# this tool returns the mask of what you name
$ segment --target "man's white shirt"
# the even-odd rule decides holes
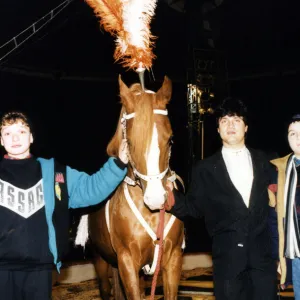
[[[243,148],[237,150],[224,147],[222,149],[222,155],[224,159],[226,167],[232,182],[241,195],[247,207],[249,207],[249,203],[252,186],[253,180],[253,169],[251,155],[248,149],[244,146]]]

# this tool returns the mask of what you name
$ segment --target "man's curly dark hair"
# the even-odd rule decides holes
[[[216,109],[216,118],[217,128],[219,125],[219,120],[224,117],[227,116],[237,116],[242,118],[246,126],[247,124],[248,126],[248,117],[247,119],[248,110],[246,106],[243,102],[242,100],[236,98],[228,97],[223,100],[223,101],[220,106]]]

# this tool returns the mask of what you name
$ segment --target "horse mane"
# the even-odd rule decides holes
[[[128,95],[124,96],[121,95],[121,100],[122,106],[116,131],[107,147],[107,152],[109,156],[118,156],[119,147],[122,139],[122,130],[121,119],[125,110],[127,114],[135,112],[135,117],[125,122],[133,122],[131,127],[130,138],[130,152],[135,154],[134,159],[135,163],[138,165],[144,161],[144,156],[150,145],[152,136],[153,122],[153,105],[155,100],[156,94],[146,93],[138,82],[130,86]]]
[[[117,128],[114,135],[110,141],[107,147],[107,153],[109,156],[116,157],[118,156],[119,148],[120,144],[122,140],[122,131],[121,120],[122,116],[125,111],[125,108],[123,107],[122,106],[121,110],[117,126]]]

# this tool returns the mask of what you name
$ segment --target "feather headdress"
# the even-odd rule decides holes
[[[115,37],[116,47],[114,55],[114,59],[119,62],[125,67],[137,71],[150,68],[155,57],[153,53],[154,39],[150,31],[150,22],[155,13],[156,4],[156,0],[85,0],[93,9],[95,13],[100,19],[100,25],[108,32]]]

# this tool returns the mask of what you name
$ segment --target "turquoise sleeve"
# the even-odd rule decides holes
[[[116,165],[115,159],[111,157],[108,160],[99,171],[91,175],[86,174],[88,173],[78,171],[67,166],[67,182],[69,197],[69,208],[76,208],[85,207],[97,204],[104,200],[114,191],[124,178],[127,172],[127,167],[123,170]]]

